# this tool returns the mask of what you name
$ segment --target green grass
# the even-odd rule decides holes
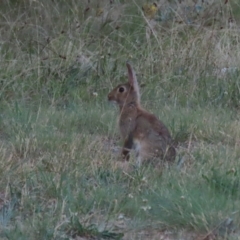
[[[163,14],[169,7],[167,0],[157,13],[152,34],[149,30],[149,24],[140,7],[148,1],[103,1],[98,5],[98,1],[57,1],[25,1],[4,1],[0,11],[0,62],[1,66],[0,79],[0,239],[9,239],[99,239],[159,239],[170,232],[170,239],[192,239],[213,234],[224,239],[239,239],[240,226],[239,199],[239,160],[240,126],[238,112],[240,98],[239,75],[239,33],[235,25],[229,26],[228,21],[230,17],[238,23],[240,14],[237,1],[224,4],[217,0],[211,5],[202,5],[200,14],[176,8],[176,2],[169,6],[174,10],[166,20]],[[129,168],[121,168],[118,161],[121,142],[117,125],[118,109],[107,102],[107,93],[119,83],[126,81],[126,60],[130,60],[136,70],[141,87],[143,106],[155,114],[167,125],[178,145],[178,158],[182,164],[159,170],[147,165],[137,169],[132,156]],[[225,236],[229,228],[220,225],[227,219],[232,219],[235,232]],[[98,10],[103,10],[103,15],[97,16]]]

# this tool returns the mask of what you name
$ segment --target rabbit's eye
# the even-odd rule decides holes
[[[120,87],[119,89],[119,93],[120,91],[121,93],[124,92],[125,88],[124,90],[124,87]]]

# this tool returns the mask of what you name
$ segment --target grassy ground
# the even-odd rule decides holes
[[[155,9],[150,1],[55,1],[5,0],[0,9],[0,87],[0,239],[7,239],[200,239],[240,239],[240,190],[239,164],[240,152],[240,122],[239,118],[240,88],[239,78],[240,48],[239,20],[240,8],[238,1],[206,1],[202,3],[165,1],[157,2],[159,9]],[[130,170],[125,166],[119,167],[118,156],[121,143],[116,123],[117,109],[107,103],[107,93],[115,86],[126,79],[125,61],[130,59],[137,73],[141,87],[143,105],[165,122],[174,137],[179,143],[178,154],[183,164],[167,169],[154,169],[151,165],[136,169],[132,157]]]

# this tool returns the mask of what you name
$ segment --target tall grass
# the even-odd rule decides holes
[[[202,3],[169,1],[157,2],[158,10],[152,15],[146,12],[152,3],[148,1],[32,1],[26,0],[20,1],[7,0],[2,3],[0,14],[0,103],[0,236],[4,239],[100,239],[161,239],[165,236],[171,239],[206,239],[211,236],[233,239],[239,239],[239,148],[240,136],[238,110],[240,98],[239,71],[240,52],[238,24],[239,18],[239,2],[206,1]],[[178,153],[181,164],[172,168],[156,169],[149,165],[136,169],[133,157],[127,166],[117,161],[121,144],[116,123],[117,110],[107,103],[107,93],[114,86],[126,80],[125,60],[130,60],[136,70],[141,87],[143,105],[163,120],[178,143]],[[232,223],[226,225],[226,219]]]

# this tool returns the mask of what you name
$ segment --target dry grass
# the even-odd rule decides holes
[[[239,26],[240,7],[238,1],[207,1],[195,3],[191,1],[157,1],[157,7],[146,1],[65,1],[34,1],[24,0],[20,2],[11,0],[3,3],[0,12],[0,62],[1,66],[0,85],[0,235],[2,239],[128,239],[239,239],[240,222],[239,205],[239,146],[240,138],[238,109],[240,98],[239,75]],[[125,80],[126,74],[125,63],[128,58],[132,61],[142,87],[142,104],[161,118],[169,128],[179,145],[177,162],[172,168],[154,169],[151,165],[136,169],[133,156],[129,164],[117,161],[121,144],[116,123],[117,110],[106,103],[106,94],[112,87]]]

